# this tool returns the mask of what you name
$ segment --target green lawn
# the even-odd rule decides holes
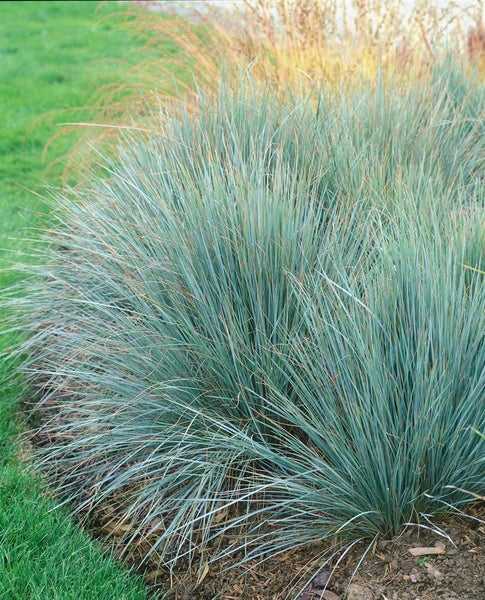
[[[46,142],[61,129],[63,121],[82,121],[87,112],[65,110],[82,106],[94,92],[93,83],[100,77],[116,77],[115,63],[107,58],[123,58],[133,46],[133,41],[123,32],[115,30],[107,17],[110,12],[122,10],[118,3],[112,2],[98,10],[98,2],[2,2],[1,10],[0,33],[0,221],[1,248],[17,248],[19,243],[19,229],[38,222],[39,210],[42,219],[46,211],[35,195],[41,183],[56,183],[63,167],[61,161],[48,170],[49,182],[45,180],[45,168],[68,151],[72,138],[63,137],[54,144],[43,159],[42,154]]]
[[[0,10],[0,290],[4,290],[21,275],[9,266],[15,261],[17,252],[26,252],[29,229],[48,222],[48,210],[40,198],[44,184],[57,185],[62,171],[61,162],[46,171],[46,166],[66,154],[73,139],[63,138],[52,146],[44,161],[42,155],[45,144],[68,118],[82,119],[82,113],[73,111],[71,117],[65,109],[82,106],[94,92],[93,84],[99,76],[116,77],[115,62],[100,59],[123,58],[135,42],[105,19],[110,12],[124,10],[118,3],[111,2],[98,9],[98,2],[2,2]],[[71,521],[62,510],[52,511],[55,505],[39,478],[22,458],[16,438],[22,426],[18,414],[19,400],[26,392],[8,376],[14,366],[5,359],[0,366],[1,395],[0,412],[0,598],[7,600],[40,599],[45,600],[93,599],[134,600],[146,598],[146,592],[140,580],[129,574]],[[12,334],[0,337],[0,350],[5,350],[12,342]]]

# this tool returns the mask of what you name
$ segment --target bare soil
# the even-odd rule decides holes
[[[355,574],[354,572],[366,549],[365,545],[356,546],[348,554],[338,556],[309,581],[309,569],[319,569],[315,557],[325,548],[316,546],[306,549],[298,549],[241,570],[224,571],[225,564],[220,564],[220,570],[208,571],[198,584],[195,575],[191,578],[186,571],[173,575],[171,580],[158,570],[146,573],[147,578],[154,586],[154,591],[172,589],[164,596],[164,600],[280,600],[292,598],[299,600],[485,600],[485,503],[479,503],[469,510],[467,518],[452,517],[437,523],[449,537],[444,537],[424,528],[408,527],[397,538],[378,541],[369,551]],[[413,548],[415,552],[423,552],[418,557],[410,553]]]

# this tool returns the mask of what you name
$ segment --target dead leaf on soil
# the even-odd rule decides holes
[[[206,563],[203,568],[198,577],[197,582],[195,587],[197,588],[202,582],[205,578],[209,572],[210,568],[209,569],[209,564]]]
[[[224,510],[220,510],[215,514],[214,519],[215,524],[219,523],[225,519],[226,519],[227,516],[229,511],[226,509],[222,509]]]
[[[409,553],[416,557],[420,556],[445,554],[446,550],[441,547],[416,547],[408,549]]]

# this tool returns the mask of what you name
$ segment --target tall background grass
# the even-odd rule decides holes
[[[111,22],[141,43],[133,58],[128,76],[102,87],[91,101],[91,114],[81,125],[74,123],[57,134],[63,136],[82,127],[84,138],[74,145],[68,167],[79,170],[79,152],[93,159],[84,141],[95,139],[98,146],[105,139],[104,152],[108,153],[113,137],[118,137],[119,127],[158,128],[149,117],[171,102],[174,95],[184,94],[190,97],[197,85],[204,85],[206,89],[217,89],[221,66],[229,64],[236,85],[240,69],[249,69],[254,78],[263,82],[283,95],[295,88],[306,87],[307,91],[322,83],[337,93],[342,85],[363,90],[376,85],[379,78],[389,77],[389,86],[401,81],[422,81],[426,86],[434,65],[447,57],[465,70],[475,70],[483,80],[485,48],[483,0],[470,0],[465,7],[452,1],[436,3],[432,0],[420,0],[415,2],[352,0],[246,0],[230,4],[232,10],[218,10],[215,2],[203,11],[180,7],[177,2],[147,1],[131,2],[132,9],[115,15]],[[98,125],[86,129],[86,121]],[[159,51],[170,47],[170,53]]]

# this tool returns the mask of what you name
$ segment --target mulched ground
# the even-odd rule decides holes
[[[308,567],[313,564],[313,573],[318,566],[313,560],[323,549],[316,546],[308,549],[289,552],[244,571],[208,571],[200,583],[182,571],[169,580],[167,575],[157,570],[147,573],[147,580],[155,585],[154,590],[172,588],[163,598],[167,600],[281,600],[289,598],[307,600],[485,600],[485,503],[479,503],[469,511],[469,515],[481,520],[452,517],[438,524],[453,541],[423,528],[408,528],[395,539],[378,541],[371,549],[353,578],[354,571],[366,546],[358,546],[346,555],[336,557],[333,563],[334,571],[324,569],[308,582]],[[419,557],[409,553],[413,548],[415,552],[423,552]]]

